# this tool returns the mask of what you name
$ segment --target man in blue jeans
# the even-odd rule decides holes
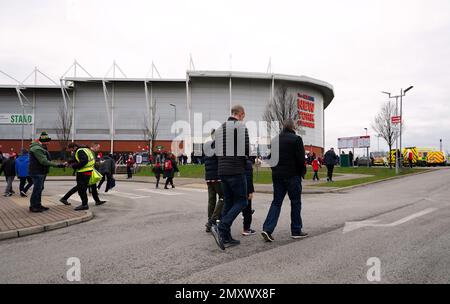
[[[41,202],[42,191],[43,191],[45,179],[49,171],[49,167],[56,167],[63,168],[65,165],[53,162],[49,160],[48,154],[44,147],[45,144],[51,141],[51,139],[46,132],[42,132],[38,140],[30,144],[30,151],[29,174],[31,177],[34,185],[31,197],[30,198],[30,212],[42,212],[48,210],[49,208],[42,205]]]
[[[231,233],[231,226],[236,218],[247,205],[248,201],[247,194],[246,164],[249,154],[249,140],[248,131],[243,122],[245,115],[245,109],[240,105],[234,105],[231,110],[231,115],[225,123],[216,130],[216,135],[215,150],[218,160],[218,174],[221,181],[224,197],[224,203],[221,220],[218,225],[213,224],[211,232],[215,239],[218,246],[224,251],[226,245],[230,246],[240,244],[240,241],[232,238]]]
[[[279,151],[279,159],[277,164],[272,167],[272,176],[274,193],[274,197],[270,208],[263,226],[262,236],[266,242],[274,242],[272,234],[277,224],[281,210],[282,203],[287,193],[291,203],[291,237],[295,239],[306,237],[308,234],[302,231],[303,226],[301,216],[301,195],[302,187],[301,183],[302,177],[306,174],[305,153],[303,142],[301,137],[295,134],[295,125],[293,121],[289,119],[284,123],[282,132],[272,140],[272,149],[278,147]]]

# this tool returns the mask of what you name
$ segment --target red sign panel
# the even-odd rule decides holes
[[[401,121],[401,116],[392,116],[391,118],[391,122],[394,124],[399,124]]]
[[[315,128],[315,116],[314,112],[315,106],[315,101],[314,97],[305,94],[299,93],[297,95],[297,106],[299,118],[298,123],[298,125],[305,127],[311,128]]]

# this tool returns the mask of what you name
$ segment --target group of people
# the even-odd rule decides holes
[[[249,140],[248,131],[243,122],[245,115],[244,106],[236,105],[231,108],[231,116],[217,129],[211,133],[212,141],[206,144],[207,149],[211,148],[214,153],[206,151],[205,164],[205,178],[208,188],[208,200],[206,232],[211,232],[219,248],[223,250],[227,247],[241,244],[231,234],[231,226],[238,215],[242,213],[244,218],[242,234],[246,236],[253,235],[257,232],[251,228],[253,210],[252,203],[254,191],[252,165],[249,155]],[[295,122],[289,119],[283,126],[283,130],[271,143],[279,147],[279,162],[272,168],[272,175],[274,191],[272,203],[263,225],[261,235],[266,242],[274,242],[273,233],[278,221],[284,197],[288,194],[291,201],[291,237],[295,239],[306,237],[308,234],[304,232],[301,216],[301,194],[302,188],[301,181],[306,172],[305,153],[302,138],[295,134]],[[230,143],[234,150],[229,149]],[[244,144],[244,147],[239,147],[239,144]]]
[[[176,156],[173,154],[168,154],[162,163],[158,159],[152,169],[156,179],[156,188],[159,188],[159,184],[161,176],[162,174],[164,179],[166,179],[165,185],[164,189],[169,189],[168,186],[170,184],[172,188],[175,188],[173,180],[176,172],[179,172],[178,165],[177,166]]]
[[[99,199],[98,190],[106,180],[105,192],[107,192],[115,186],[115,180],[113,176],[115,172],[115,162],[112,155],[102,156],[99,159],[96,155],[100,148],[99,144],[93,142],[90,147],[74,143],[70,143],[67,148],[71,153],[72,159],[63,163],[59,163],[52,161],[47,146],[51,139],[46,132],[42,132],[37,140],[31,143],[29,151],[23,149],[21,155],[16,159],[17,156],[13,152],[8,159],[2,161],[0,174],[4,171],[7,183],[4,196],[8,197],[14,194],[12,186],[15,176],[18,176],[20,180],[19,188],[20,196],[27,197],[27,191],[33,186],[30,202],[29,210],[34,213],[46,211],[50,209],[42,205],[42,193],[47,175],[51,166],[59,168],[71,167],[76,175],[76,185],[65,194],[59,201],[66,205],[71,205],[68,201],[71,195],[78,193],[83,203],[74,210],[89,210],[87,193],[88,189],[91,193],[97,205],[101,205],[106,202]],[[92,178],[97,169],[102,178],[98,181]]]

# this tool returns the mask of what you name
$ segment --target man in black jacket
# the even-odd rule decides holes
[[[205,180],[207,184],[208,190],[208,220],[206,224],[206,232],[211,232],[212,223],[216,223],[217,220],[220,220],[224,202],[223,201],[223,192],[220,179],[218,175],[218,159],[215,153],[215,140],[214,142],[215,134],[214,128],[211,133],[212,141],[205,143]]]
[[[306,174],[305,153],[303,142],[301,137],[295,134],[295,125],[293,120],[289,120],[284,123],[282,132],[274,138],[271,144],[272,149],[278,149],[279,156],[278,163],[272,167],[272,176],[274,193],[274,197],[270,208],[263,226],[262,236],[266,242],[270,242],[274,241],[272,234],[277,224],[281,209],[282,203],[287,193],[291,202],[291,237],[295,239],[306,237],[308,234],[302,231],[301,204],[301,195],[302,187],[301,183],[302,177]]]
[[[212,229],[212,233],[219,247],[224,250],[226,245],[239,245],[240,241],[233,239],[231,235],[231,225],[240,212],[246,207],[248,202],[247,197],[246,164],[249,154],[249,140],[248,131],[243,121],[245,117],[245,111],[242,105],[234,105],[231,110],[231,115],[225,123],[216,130],[216,154],[218,158],[218,174],[220,178],[224,195],[224,206],[222,212],[222,218],[219,225],[213,225]]]
[[[332,182],[332,179],[334,167],[337,163],[338,161],[338,157],[334,151],[334,148],[332,148],[326,152],[324,156],[324,162],[327,168],[327,180],[328,182]]]

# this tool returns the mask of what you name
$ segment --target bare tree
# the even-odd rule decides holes
[[[391,155],[390,151],[391,151],[394,144],[395,140],[398,136],[400,130],[392,124],[391,118],[395,113],[395,107],[391,102],[387,102],[383,104],[380,111],[375,118],[374,122],[371,127],[385,140],[389,147],[389,165],[392,169],[391,159]]]
[[[153,149],[153,144],[156,139],[158,134],[158,129],[160,120],[160,116],[156,120],[156,101],[155,101],[151,110],[151,123],[148,118],[149,118],[148,115],[144,115],[143,130],[144,140],[149,143],[149,153],[152,153]]]
[[[301,131],[301,127],[297,124],[299,117],[297,99],[293,94],[292,95],[286,87],[281,87],[283,88],[278,89],[272,100],[267,104],[263,117],[263,120],[269,123],[273,122],[277,122],[279,123],[278,127],[272,126],[276,129],[271,130],[277,134],[281,132],[283,124],[289,119],[291,119],[296,123],[296,127],[297,131]],[[268,127],[271,128],[271,126]]]
[[[61,154],[65,160],[66,158],[66,148],[70,140],[70,136],[72,127],[72,114],[71,110],[67,109],[65,106],[61,105],[58,109],[58,115],[56,123],[56,132],[60,147]]]

